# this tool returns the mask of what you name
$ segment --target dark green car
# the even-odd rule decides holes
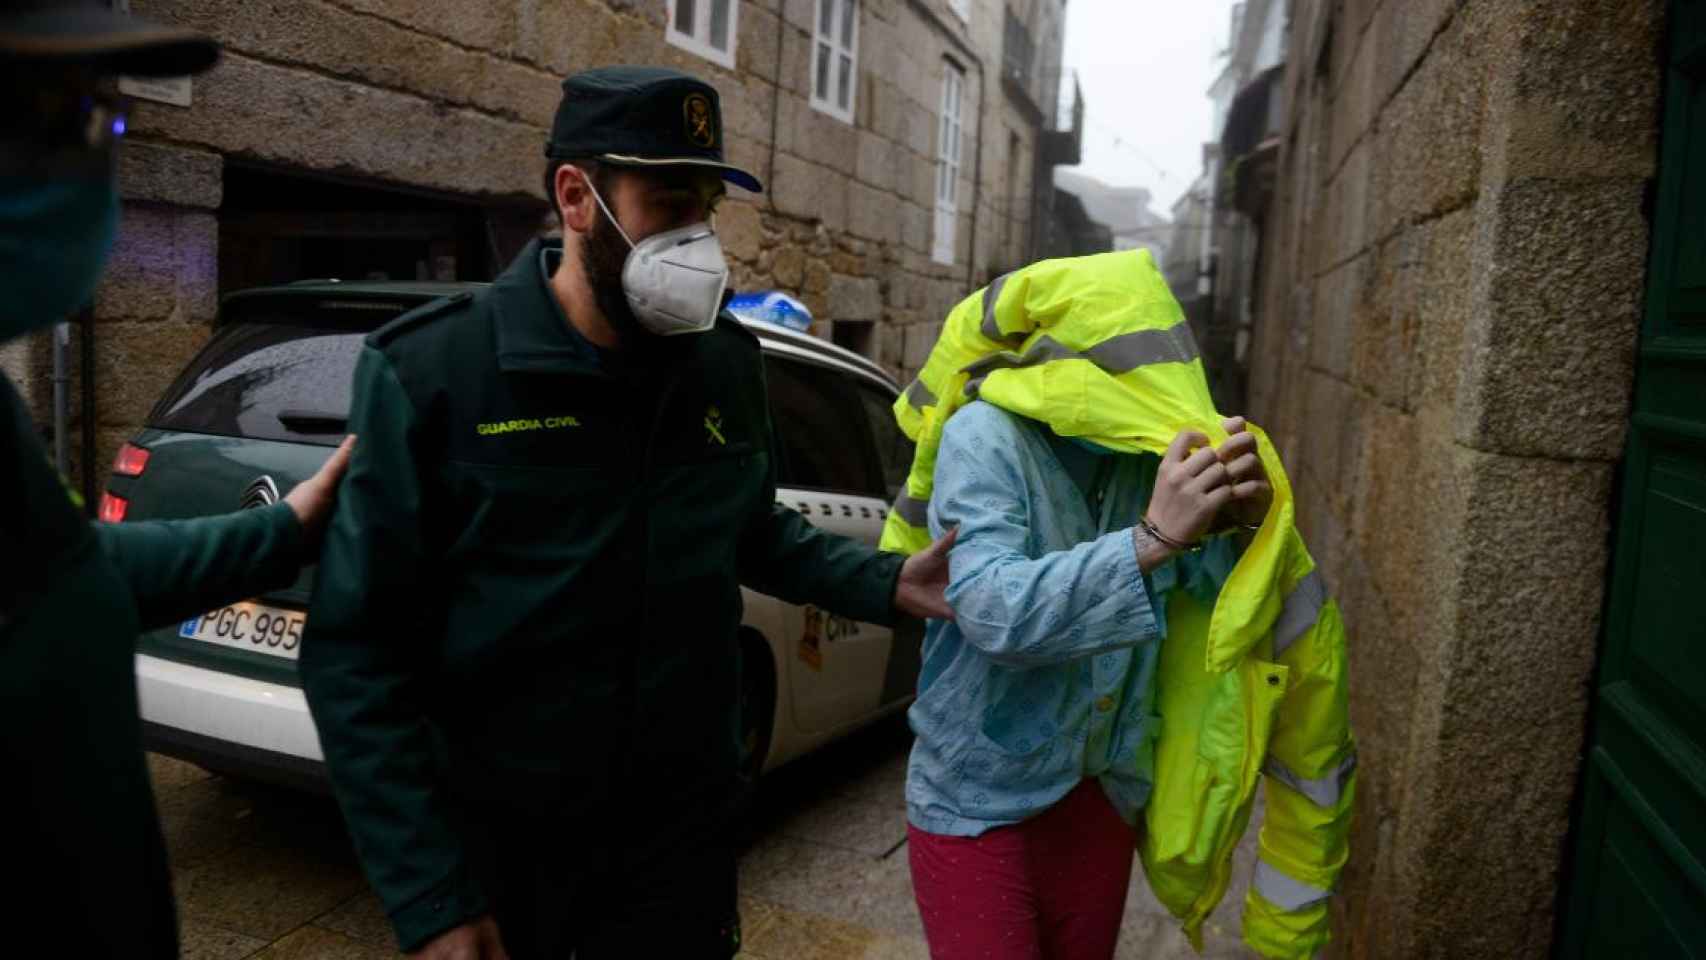
[[[108,521],[192,517],[271,503],[320,466],[344,434],[354,367],[365,335],[417,306],[481,286],[468,283],[347,283],[319,281],[239,292],[224,299],[214,335],[151,411],[146,426],[118,454],[99,513]],[[219,770],[325,790],[321,750],[295,670],[314,572],[307,568],[291,588],[234,604],[142,637],[136,669],[148,748]],[[898,388],[880,368],[863,357],[804,334],[760,322],[746,324],[763,344],[779,461],[779,499],[821,528],[876,544],[887,508],[910,466],[911,449],[889,412]],[[907,705],[915,689],[922,625],[913,623],[897,632],[744,591],[743,648],[747,768],[756,775]]]

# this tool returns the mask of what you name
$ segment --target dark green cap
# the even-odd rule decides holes
[[[755,175],[724,162],[722,122],[718,92],[711,85],[691,75],[660,67],[621,65],[592,69],[567,77],[545,154],[554,159],[593,159],[619,166],[699,166],[718,170],[724,179],[755,193],[763,190]]]

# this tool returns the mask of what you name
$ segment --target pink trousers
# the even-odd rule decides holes
[[[1105,960],[1114,954],[1132,869],[1136,835],[1120,818],[1096,780],[1084,780],[1051,808],[1019,824],[996,828],[972,838],[943,836],[908,827],[908,853],[915,895],[933,960]]]

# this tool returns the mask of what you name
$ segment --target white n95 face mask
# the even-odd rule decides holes
[[[712,328],[720,308],[729,273],[721,245],[710,225],[702,222],[655,234],[635,245],[610,212],[595,188],[591,190],[601,210],[631,248],[622,272],[623,291],[637,321],[651,334],[663,336],[702,333]]]

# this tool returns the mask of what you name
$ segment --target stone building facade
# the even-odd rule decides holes
[[[1303,530],[1344,610],[1351,643],[1351,709],[1361,751],[1353,851],[1335,917],[1343,956],[1524,958],[1546,954],[1571,882],[1572,804],[1579,790],[1616,507],[1613,491],[1629,425],[1656,167],[1666,3],[1658,0],[1296,0],[1290,6],[1279,157],[1264,207],[1253,343],[1247,357],[1252,416],[1274,435],[1290,471]]]
[[[400,0],[131,0],[134,13],[207,31],[224,45],[223,61],[189,85],[189,105],[137,100],[119,171],[124,206],[114,258],[95,298],[92,323],[73,323],[73,342],[91,331],[95,478],[176,372],[207,339],[220,295],[245,286],[332,275],[352,279],[490,279],[544,222],[542,147],[565,74],[624,61],[672,66],[709,79],[722,93],[727,155],[766,181],[762,196],[735,190],[717,218],[737,289],[777,288],[799,295],[818,319],[814,332],[873,357],[904,378],[921,366],[943,315],[964,294],[1027,258],[1050,162],[1074,152],[1070,134],[1055,133],[1064,0],[516,0],[439,5]],[[7,346],[0,363],[21,387],[43,425],[51,421],[51,353],[46,336]],[[74,440],[83,410],[82,344],[72,342],[69,389]]]

